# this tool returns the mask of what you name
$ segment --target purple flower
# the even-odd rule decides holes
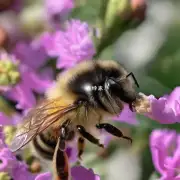
[[[27,62],[24,57],[24,59],[23,59],[25,63],[21,62],[20,64],[19,61],[13,55],[9,55],[6,53],[1,53],[0,56],[0,60],[4,60],[12,62],[18,64],[19,62],[18,68],[20,75],[20,80],[15,84],[6,92],[6,96],[11,99],[17,102],[18,103],[16,107],[16,108],[21,109],[27,109],[32,107],[36,102],[35,95],[34,97],[33,91],[39,93],[44,93],[44,92],[47,88],[51,86],[52,81],[50,80],[43,74],[38,73],[36,69],[33,67],[27,66]],[[31,54],[28,55],[31,56]]]
[[[45,0],[45,11],[46,17],[48,21],[53,27],[58,28],[61,26],[61,25],[65,20],[70,12],[74,7],[74,0]]]
[[[120,121],[121,122],[125,122],[129,124],[137,124],[138,122],[136,118],[136,113],[131,111],[128,106],[129,105],[124,105],[124,108],[118,117],[114,117],[113,120]]]
[[[78,166],[71,168],[71,174],[73,178],[73,180],[85,180],[83,179],[90,180],[100,180],[100,177],[98,175],[94,174],[93,170],[91,169],[87,169],[81,166]]]
[[[36,180],[52,180],[52,174],[49,172],[45,172],[47,173],[42,173],[38,175],[37,176],[35,179]]]
[[[21,118],[22,119],[20,115],[16,113],[14,114],[10,117],[1,112],[0,113],[0,125],[4,126],[15,125],[16,125],[21,122]]]
[[[40,47],[37,46],[34,42],[30,43],[24,42],[18,42],[13,50],[13,53],[16,57],[21,63],[25,64],[30,67],[37,70],[38,69],[45,65],[46,61],[47,63],[47,58],[48,58],[44,48]]]
[[[100,177],[98,175],[94,174],[93,170],[91,169],[87,169],[84,167],[80,166],[76,166],[72,168],[71,169],[71,175],[73,179],[74,180],[85,180],[83,179],[90,180],[100,180]],[[34,179],[36,180],[51,180],[52,178],[52,174],[48,172],[47,173],[43,173],[39,175]]]
[[[154,130],[151,135],[150,138],[150,145],[152,156],[153,161],[156,169],[161,175],[161,180],[176,180],[180,179],[180,173],[179,175],[180,165],[180,135],[175,132],[176,131],[160,130]]]
[[[42,35],[40,39],[40,43],[46,50],[49,56],[54,57],[58,57],[57,62],[57,68],[68,68],[73,66],[79,62],[82,61],[92,59],[92,58],[95,53],[95,49],[92,41],[90,37],[90,30],[87,23],[86,22],[82,22],[79,20],[72,20],[67,23],[67,27],[66,31],[57,31],[54,33],[48,33],[48,32]]]
[[[23,6],[23,2],[25,1],[22,0],[13,0],[11,5],[9,9],[14,11],[14,12],[18,13],[22,10]]]
[[[151,113],[150,113],[147,115],[153,119],[154,119],[163,124],[170,124],[178,122],[180,122],[180,87],[176,87],[171,93],[170,95],[166,95],[158,99],[156,99],[153,95],[149,96],[149,97],[151,104]]]

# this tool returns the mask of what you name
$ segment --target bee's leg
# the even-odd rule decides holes
[[[71,140],[74,136],[74,132],[69,130],[69,120],[68,120],[66,121],[62,124],[62,125],[60,129],[60,142],[59,146],[60,150],[64,151],[66,149],[65,144],[66,146],[66,141]]]
[[[132,139],[129,137],[123,135],[123,134],[119,129],[112,125],[107,123],[100,123],[102,124],[98,124],[95,126],[99,129],[104,129],[104,130],[112,135],[117,136],[115,137],[119,137],[129,140],[132,144]]]
[[[54,180],[69,180],[70,176],[69,165],[68,158],[67,154],[65,150],[66,150],[66,142],[69,136],[69,131],[68,126],[66,121],[61,127],[60,130],[60,135],[57,141],[57,142],[54,153],[53,157],[53,161],[54,169],[53,167],[54,173],[53,172],[54,177]]]
[[[85,145],[85,139],[83,137],[79,137],[78,140],[78,157],[80,161],[81,159],[81,157],[84,151]]]
[[[66,153],[67,152],[63,150],[62,151],[60,147],[62,143],[61,140],[63,139],[59,138],[58,139],[54,153],[53,158],[53,166],[54,164],[53,170],[54,180],[69,180],[70,176],[69,166],[68,157]]]
[[[78,131],[81,135],[83,137],[92,143],[98,145],[100,147],[104,147],[104,145],[102,144],[100,144],[99,139],[96,138],[86,131],[84,127],[80,125],[78,125],[77,128]]]
[[[61,151],[65,151],[66,145],[66,144],[67,130],[65,126],[62,126],[60,130],[60,138],[59,136],[60,140],[59,144],[59,148]]]

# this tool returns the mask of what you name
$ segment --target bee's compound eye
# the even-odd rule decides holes
[[[113,79],[109,79],[108,81],[109,87],[111,85],[115,85],[116,83]]]
[[[116,82],[112,79],[108,79],[105,84],[105,88],[108,89],[112,86],[116,85]]]

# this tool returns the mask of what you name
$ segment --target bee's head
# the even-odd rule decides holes
[[[78,73],[74,75],[72,79],[69,83],[69,89],[79,97],[78,99],[88,102],[88,104],[93,106],[102,108],[107,111],[114,113],[114,111],[119,112],[122,108],[122,104],[123,102],[128,104],[131,105],[132,103],[136,98],[137,94],[134,87],[134,83],[131,78],[132,76],[136,83],[137,85],[137,83],[132,73],[128,74],[124,68],[120,66],[115,62],[105,62],[101,61],[103,62],[98,62],[93,64],[92,68],[88,68],[85,70],[78,71]]]
[[[134,86],[134,83],[130,77],[131,76],[135,82],[138,88],[139,86],[133,74],[134,73],[129,73],[129,74],[118,77],[120,78],[107,77],[104,83],[104,86],[107,91],[109,91],[109,93],[118,98],[122,101],[128,104],[131,104],[134,100],[135,102],[136,96],[137,98],[137,93]]]

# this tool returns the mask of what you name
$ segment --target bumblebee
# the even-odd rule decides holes
[[[120,114],[123,109],[124,104],[128,104],[131,110],[135,110],[136,112],[147,111],[147,105],[143,99],[135,89],[135,83],[138,87],[138,84],[133,74],[134,73],[128,73],[119,63],[110,60],[102,61],[85,61],[80,63],[74,67],[61,73],[58,77],[55,85],[46,91],[46,99],[28,112],[11,145],[11,150],[14,152],[21,148],[31,141],[33,144],[37,152],[46,159],[53,159],[55,179],[63,180],[67,180],[70,178],[68,161],[66,151],[65,153],[66,144],[76,138],[77,138],[78,148],[78,156],[80,160],[84,150],[84,146],[86,139],[100,147],[104,147],[94,135],[102,129],[113,135],[132,141],[131,137],[124,136],[122,132],[111,124],[105,122],[104,120],[110,117],[113,117]]]

